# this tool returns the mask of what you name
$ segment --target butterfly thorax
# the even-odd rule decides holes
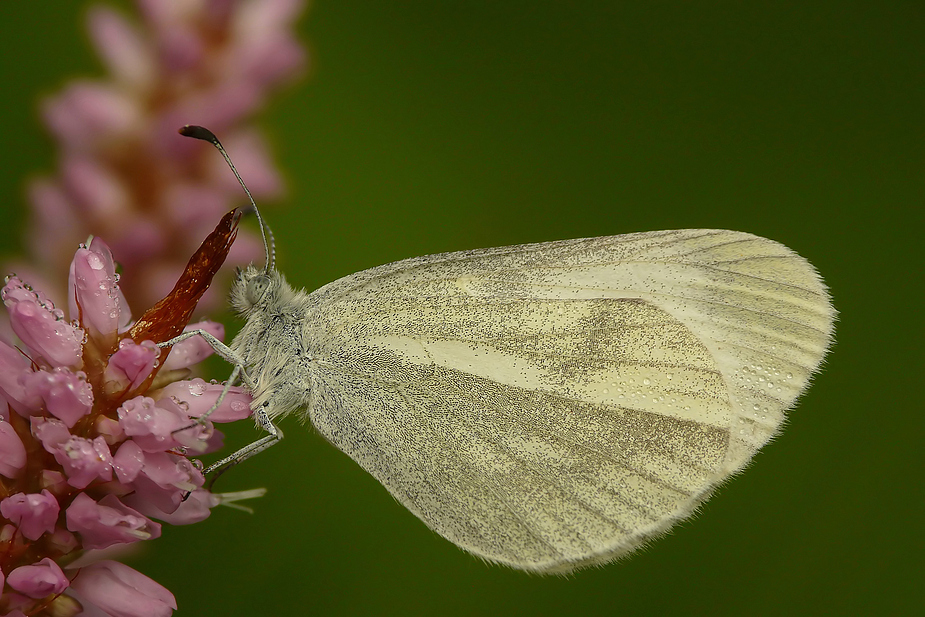
[[[230,346],[243,365],[250,382],[255,385],[252,408],[264,406],[272,419],[305,408],[309,394],[310,355],[303,342],[303,332],[307,306],[306,293],[293,289],[278,272],[259,270],[252,266],[240,273],[233,287],[231,297],[234,308],[246,319],[245,324]],[[259,278],[259,287],[253,283]],[[259,294],[252,293],[257,286]]]

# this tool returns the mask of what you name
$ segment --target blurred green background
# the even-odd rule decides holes
[[[260,124],[269,134],[288,182],[288,198],[264,211],[277,236],[282,268],[292,281],[309,289],[362,268],[431,252],[669,228],[716,227],[748,231],[782,241],[811,260],[826,278],[841,314],[834,351],[781,437],[758,456],[752,468],[720,490],[696,518],[627,560],[565,578],[543,578],[485,565],[430,532],[353,463],[293,419],[283,422],[287,440],[222,479],[219,490],[268,487],[253,516],[221,508],[206,523],[169,529],[131,564],[176,592],[181,615],[727,615],[908,614],[921,610],[923,559],[923,406],[918,374],[922,368],[922,210],[925,191],[925,2],[904,2],[340,2],[317,0],[300,24],[312,56],[309,78],[275,99]],[[101,74],[83,33],[83,4],[0,4],[2,96],[4,253],[17,250],[26,207],[22,189],[29,174],[54,170],[53,148],[37,118],[36,101],[74,76]],[[256,433],[244,426],[233,438],[243,444]]]

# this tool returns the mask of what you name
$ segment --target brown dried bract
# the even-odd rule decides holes
[[[183,273],[171,292],[142,315],[130,329],[126,335],[137,343],[147,339],[158,343],[168,340],[180,334],[188,323],[196,307],[199,300],[211,284],[213,278],[223,264],[234,241],[242,211],[236,208],[226,214],[190,259]],[[162,361],[169,349],[167,347]]]

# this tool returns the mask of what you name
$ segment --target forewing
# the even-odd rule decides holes
[[[533,571],[561,571],[618,557],[690,513],[718,483],[742,467],[773,434],[819,364],[829,343],[834,314],[821,281],[807,262],[780,244],[745,233],[686,229],[428,256],[391,264],[346,277],[312,293],[314,308],[306,327],[306,346],[314,353],[310,417],[317,430],[376,477],[399,500],[441,535],[482,557]]]

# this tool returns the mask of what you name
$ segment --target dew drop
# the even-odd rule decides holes
[[[105,264],[101,258],[96,253],[92,253],[87,256],[87,263],[91,269],[96,270],[101,270],[105,268]]]

